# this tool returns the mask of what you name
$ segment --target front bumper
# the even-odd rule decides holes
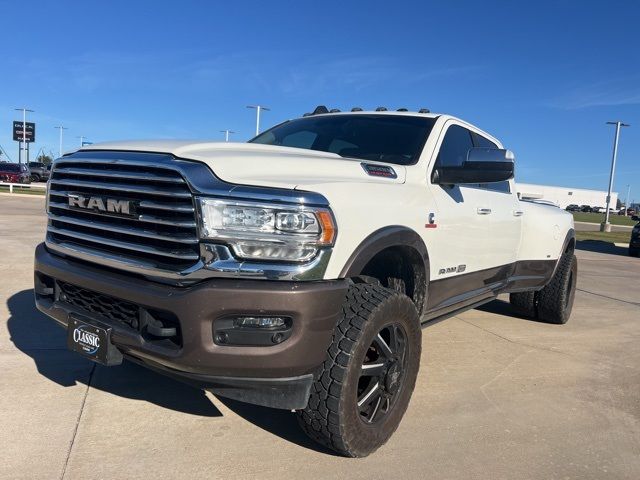
[[[35,251],[35,294],[37,307],[66,328],[70,313],[81,314],[108,324],[113,328],[112,341],[125,357],[166,374],[206,388],[215,393],[251,403],[286,409],[305,408],[313,377],[313,372],[324,360],[348,285],[346,280],[305,282],[212,279],[187,287],[165,285],[53,254],[42,243]],[[52,282],[63,282],[133,304],[143,309],[165,312],[179,323],[180,344],[150,339],[129,326],[86,311],[57,297],[55,288],[51,291]],[[268,346],[239,346],[219,345],[214,340],[213,323],[230,315],[266,315],[285,315],[291,318],[292,329],[289,337],[280,344]]]

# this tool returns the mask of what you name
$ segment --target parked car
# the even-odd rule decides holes
[[[635,226],[632,231],[631,237],[629,245],[629,255],[633,257],[640,257],[640,216],[632,216],[632,220],[639,222]]]
[[[576,204],[571,204],[566,207],[566,209],[567,211],[572,212],[577,212],[581,211],[580,206],[579,206]]]
[[[606,213],[607,210],[606,207],[593,207],[592,210],[592,212],[597,213]],[[617,210],[613,208],[609,208],[609,213],[612,214],[616,214],[617,212]]]
[[[19,183],[26,184],[30,183],[30,173],[28,168],[25,164],[9,163],[0,163],[0,181],[8,183]]]
[[[581,212],[590,213],[593,211],[592,207],[588,205],[582,205],[581,204],[580,209]]]
[[[296,411],[299,423],[311,438],[347,457],[365,457],[386,442],[400,424],[418,378],[422,344],[421,324],[473,308],[507,292],[515,312],[547,323],[564,324],[569,319],[575,295],[577,268],[573,215],[561,209],[519,200],[515,189],[513,154],[491,135],[455,117],[426,112],[364,111],[333,113],[320,106],[313,114],[276,125],[247,143],[195,143],[191,141],[139,141],[86,146],[55,161],[49,183],[47,235],[35,254],[35,300],[38,308],[67,330],[68,347],[101,364],[116,365],[127,359],[239,401]]]
[[[618,211],[618,215],[622,215],[631,216],[635,215],[636,213],[635,209],[631,208],[623,208]]]
[[[40,162],[29,162],[29,169],[31,173],[31,182],[37,182],[49,180],[48,179],[51,171],[46,168],[49,167],[45,164]]]

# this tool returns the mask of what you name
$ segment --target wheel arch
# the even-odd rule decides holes
[[[400,226],[389,226],[380,229],[370,234],[358,245],[343,267],[340,273],[340,278],[349,278],[365,274],[369,275],[368,269],[372,268],[377,260],[381,260],[387,255],[393,254],[402,260],[401,265],[390,265],[387,272],[391,272],[393,266],[411,273],[411,291],[406,292],[413,300],[419,313],[422,313],[426,305],[427,291],[430,276],[429,269],[429,256],[427,248],[423,240],[418,233],[408,227]],[[369,276],[376,277],[384,283],[383,279],[374,274]]]
[[[575,230],[572,228],[570,228],[567,233],[563,242],[562,247],[560,251],[556,260],[555,265],[552,272],[545,285],[549,283],[552,280],[556,273],[560,264],[562,258],[565,253],[573,252],[576,247],[576,239]]]
[[[575,231],[572,227],[567,233],[564,241],[562,250],[559,255],[561,255],[570,251],[574,251],[576,246],[576,236]]]

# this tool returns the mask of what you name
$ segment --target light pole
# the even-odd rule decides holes
[[[22,111],[23,115],[23,129],[22,142],[25,146],[24,148],[25,150],[27,145],[26,130],[26,113],[28,112],[32,113],[35,111],[22,107],[24,108],[15,108],[14,110],[18,111]],[[23,149],[19,143],[19,159],[18,157],[19,162],[17,163],[21,164],[22,162],[22,151]],[[28,157],[27,159],[27,164],[28,162]]]
[[[266,111],[270,111],[270,108],[264,107],[266,106],[256,105],[252,105],[245,107],[247,108],[256,109],[256,137],[259,133],[260,121],[260,113],[262,110]]]
[[[230,129],[226,129],[224,130],[220,130],[221,133],[225,133],[225,142],[228,142],[229,140],[229,136],[230,134],[234,134],[237,132],[233,131],[229,130]]]
[[[80,147],[82,148],[84,145],[84,140],[86,137],[82,135],[80,136],[75,137],[80,139]]]
[[[613,186],[614,177],[618,146],[620,130],[621,127],[627,127],[631,125],[625,124],[619,121],[614,122],[607,122],[607,124],[616,125],[611,166],[609,183],[607,196],[606,199],[606,204],[605,221],[601,224],[600,231],[605,232],[611,232],[611,226],[609,222],[609,212],[611,197],[611,193]]]
[[[59,126],[53,127],[59,129],[59,157],[62,157],[63,134],[63,130],[69,129],[68,128],[61,125]]]
[[[629,215],[627,215],[628,208],[630,208],[630,184],[627,185],[628,189],[627,194],[625,201],[624,213],[625,217]]]

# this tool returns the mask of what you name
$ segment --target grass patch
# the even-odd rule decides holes
[[[42,196],[45,195],[46,191],[44,188],[35,188],[21,187],[13,186],[13,193],[17,193],[34,195],[38,195]],[[0,192],[9,193],[10,191],[9,186],[0,184]]]
[[[604,222],[605,214],[601,213],[572,212],[575,221],[579,222],[594,223],[600,224],[600,223]],[[630,217],[626,217],[621,215],[614,214],[610,214],[609,218],[611,225],[624,225],[633,226],[638,222],[632,221]]]
[[[576,234],[576,240],[579,241],[591,240],[608,242],[611,243],[624,243],[628,244],[630,240],[631,235],[631,231],[627,232],[593,232],[577,231]]]

